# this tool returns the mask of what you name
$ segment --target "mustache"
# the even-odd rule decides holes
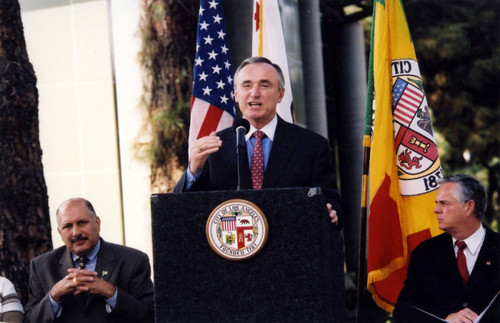
[[[75,243],[75,242],[88,240],[88,237],[86,237],[80,234],[81,235],[79,235],[76,237],[71,239],[71,243]]]

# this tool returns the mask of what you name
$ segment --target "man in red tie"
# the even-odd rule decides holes
[[[454,175],[443,178],[436,196],[436,206],[434,210],[440,227],[445,233],[423,242],[412,252],[405,285],[399,296],[394,312],[395,322],[431,322],[441,319],[450,322],[475,322],[481,313],[486,312],[480,322],[500,322],[499,298],[494,299],[500,290],[500,235],[487,227],[481,221],[486,210],[487,200],[484,187],[475,179],[466,175]]]
[[[328,141],[316,133],[285,121],[279,117],[276,111],[277,104],[282,100],[285,89],[284,78],[280,67],[263,57],[251,57],[242,62],[235,73],[235,99],[243,116],[250,124],[250,129],[246,136],[246,156],[249,161],[242,166],[241,188],[253,189],[303,187],[321,187],[324,193],[331,222],[338,226],[341,215],[341,202],[336,186],[336,175],[331,163]],[[217,133],[213,132],[208,136],[196,140],[190,148],[190,160],[188,168],[175,187],[174,192],[220,190],[234,190],[237,186],[237,160],[235,152],[236,135],[231,127]]]

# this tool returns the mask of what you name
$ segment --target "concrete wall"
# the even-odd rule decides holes
[[[142,84],[137,57],[140,47],[140,36],[138,28],[142,2],[138,0],[20,0],[21,10],[28,53],[38,79],[40,131],[44,170],[48,189],[50,212],[52,216],[53,240],[55,248],[62,244],[56,229],[55,214],[58,205],[67,198],[79,196],[90,199],[102,221],[101,234],[104,239],[138,248],[152,256],[149,172],[148,164],[135,158],[133,145],[136,141],[143,121],[138,105],[142,91]]]

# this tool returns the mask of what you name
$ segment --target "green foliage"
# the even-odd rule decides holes
[[[157,165],[164,165],[168,163],[169,156],[164,152],[170,148],[164,146],[164,144],[169,142],[173,144],[178,143],[182,144],[186,142],[186,135],[187,131],[186,126],[186,122],[189,118],[189,105],[187,102],[179,101],[169,109],[159,109],[157,113],[151,118],[151,125],[154,130],[155,136],[152,140],[151,146],[150,157]],[[185,159],[184,155],[177,158],[179,160]]]
[[[187,164],[187,148],[190,98],[192,79],[192,70],[195,45],[197,9],[197,3],[193,2],[184,3],[171,0],[143,0],[143,16],[141,20],[140,27],[142,38],[142,48],[139,59],[143,68],[144,92],[141,105],[148,116],[143,130],[150,134],[151,140],[146,143],[140,143],[136,145],[139,154],[150,160],[153,191],[170,191],[175,183],[175,170]]]
[[[447,145],[439,144],[441,158],[445,174],[462,172],[475,176],[483,182],[487,188],[490,204],[486,219],[495,226],[499,219],[500,189],[500,133],[497,128],[500,123],[500,93],[497,89],[500,79],[500,39],[497,34],[500,29],[500,0],[483,0],[435,1],[426,0],[405,2],[407,16],[412,34],[425,88],[432,111],[435,130],[441,133]]]

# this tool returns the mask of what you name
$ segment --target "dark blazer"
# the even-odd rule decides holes
[[[49,298],[49,292],[52,287],[67,274],[67,269],[74,267],[70,251],[64,246],[36,257],[31,263],[29,285],[29,298],[25,310],[25,322],[141,322],[152,322],[154,318],[154,293],[149,260],[147,255],[135,249],[107,242],[102,239],[95,270],[101,278],[116,286],[117,290],[117,303],[111,314],[106,312],[106,303],[103,297],[91,294],[87,298],[86,305],[80,298],[73,295],[66,295],[62,302],[62,310],[60,318],[55,318]]]
[[[323,137],[311,131],[284,121],[278,115],[278,122],[266,170],[264,174],[263,188],[321,187],[328,202],[330,202],[340,217],[342,211],[340,199],[336,186],[336,174],[331,162],[328,141]],[[190,187],[190,191],[233,190],[237,188],[236,134],[232,128],[227,128],[218,133],[223,143],[219,151],[210,155],[204,166],[200,178]],[[243,148],[241,189],[252,189],[251,176],[246,149]],[[186,172],[175,186],[174,192],[183,192],[186,184]]]
[[[399,296],[394,312],[395,322],[431,322],[430,316],[424,314],[412,307],[415,306],[433,314],[443,319],[448,315],[467,307],[479,314],[486,308],[495,295],[500,289],[500,235],[486,227],[486,235],[476,262],[465,287],[463,286],[458,269],[451,236],[445,233],[423,242],[412,252],[407,275],[404,287]],[[500,322],[499,303],[498,299],[480,322]]]

